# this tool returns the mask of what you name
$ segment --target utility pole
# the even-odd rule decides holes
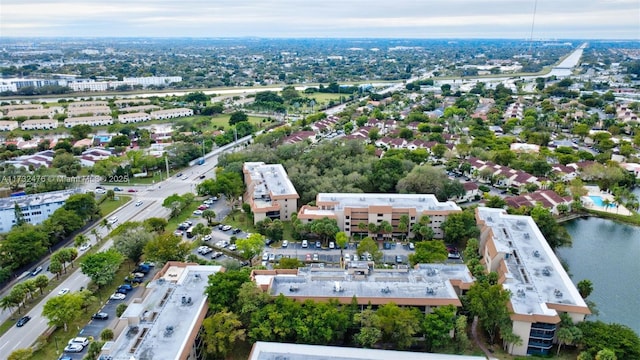
[[[169,170],[169,168],[168,158],[165,153],[165,163],[166,167],[167,179],[171,178],[170,177]]]

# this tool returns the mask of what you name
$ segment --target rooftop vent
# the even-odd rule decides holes
[[[182,296],[182,305],[191,305],[192,303],[192,298],[190,297]]]
[[[545,276],[551,276],[551,270],[547,267],[546,267],[542,270],[542,274]]]
[[[530,239],[530,234],[528,233],[524,233],[524,238],[526,239]]]
[[[537,250],[536,249],[533,253],[533,256],[537,258],[541,257],[540,256],[540,252]]]
[[[426,290],[426,294],[429,295],[434,295],[436,290],[431,287],[427,287]]]
[[[556,298],[560,298],[564,295],[563,294],[559,289],[555,289],[554,293]]]
[[[289,287],[289,291],[292,292],[297,292],[299,289],[300,288],[296,285],[292,285]]]
[[[426,201],[426,198],[422,197],[421,198],[420,196],[419,201],[422,202]]]
[[[524,290],[522,289],[518,289],[517,292],[517,296],[520,297],[525,297],[526,295]]]
[[[344,290],[345,289],[341,286],[340,282],[336,281],[334,284],[334,288],[333,291],[336,292],[343,292]]]
[[[426,270],[426,274],[429,276],[436,276],[437,274],[437,270],[433,268],[427,268]]]
[[[381,289],[382,294],[383,293],[387,294],[391,292],[390,288],[388,286]]]
[[[172,326],[166,326],[165,330],[164,331],[164,337],[169,337],[173,334],[174,330],[174,327]]]

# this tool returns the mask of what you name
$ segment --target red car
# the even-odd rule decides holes
[[[201,210],[207,210],[208,208],[208,206],[204,204],[202,205],[201,205],[196,209]]]
[[[137,190],[135,189],[128,189],[128,192],[131,193],[137,192]]]
[[[309,262],[312,261],[312,255],[310,254],[306,254],[305,261]]]

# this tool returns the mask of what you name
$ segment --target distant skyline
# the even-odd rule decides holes
[[[453,0],[441,1],[419,0],[326,0],[319,1],[299,0],[136,0],[132,1],[118,0],[0,0],[0,37],[248,37],[315,38],[473,38],[538,39],[621,39],[640,40],[640,0]]]

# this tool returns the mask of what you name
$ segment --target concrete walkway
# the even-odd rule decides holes
[[[489,350],[479,338],[478,335],[477,326],[478,322],[478,318],[479,317],[475,316],[472,323],[472,329],[471,327],[472,337],[474,342],[484,353],[488,360],[499,360],[494,357],[493,357],[491,352]]]

